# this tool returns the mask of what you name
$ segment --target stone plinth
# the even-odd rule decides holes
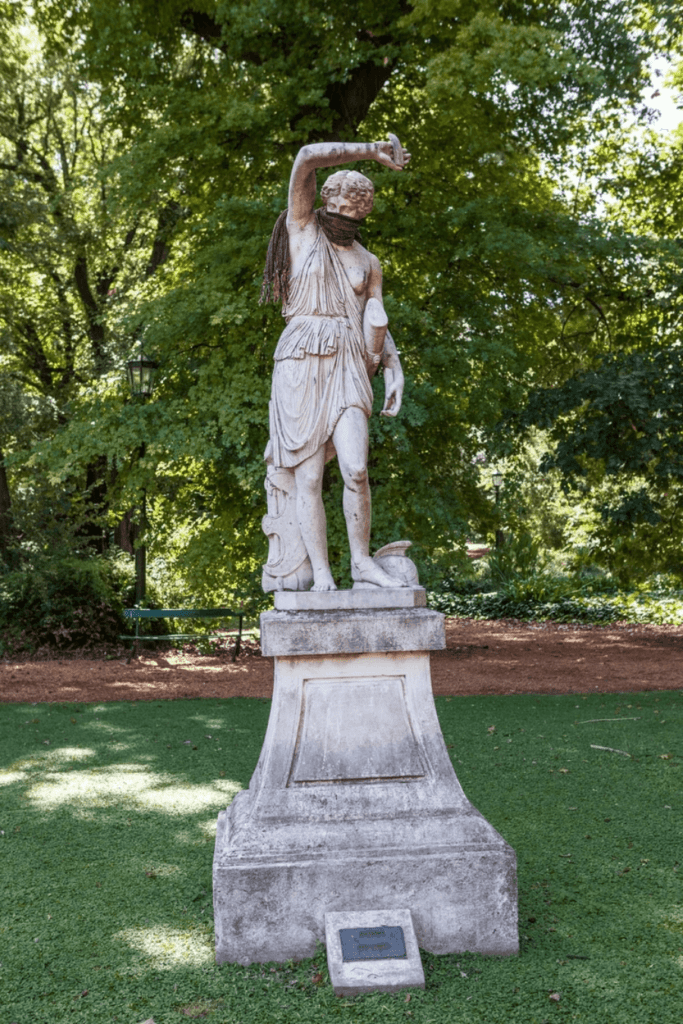
[[[367,589],[355,588],[350,590],[325,592],[279,591],[274,594],[275,610],[304,611],[329,611],[426,607],[426,590],[421,586],[388,589],[376,587]]]
[[[249,789],[237,794],[230,807],[219,815],[213,870],[217,960],[244,963],[288,960],[312,956],[325,935],[325,914],[389,907],[409,908],[420,947],[435,954],[468,951],[507,955],[518,951],[515,852],[464,796],[447,752],[433,704],[428,651],[445,647],[443,615],[419,607],[357,610],[275,611],[262,615],[262,650],[275,658],[274,695],[266,737]]]
[[[442,615],[423,608],[388,608],[380,611],[371,609],[314,611],[274,611],[261,614],[261,648],[264,655],[278,658],[321,655],[326,656],[355,655],[365,653],[411,652],[437,650],[445,648],[445,635]]]

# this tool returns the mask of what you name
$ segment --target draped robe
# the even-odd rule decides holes
[[[287,323],[275,351],[271,398],[269,406],[270,438],[265,454],[266,461],[278,468],[294,468],[325,445],[327,460],[335,455],[332,435],[340,417],[346,408],[359,407],[369,418],[372,410],[373,395],[367,370],[362,324],[363,300],[354,291],[337,253],[319,226],[317,236],[300,272],[290,280],[288,300],[282,311]]]

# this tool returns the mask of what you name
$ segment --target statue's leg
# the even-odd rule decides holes
[[[368,449],[368,423],[366,414],[358,407],[347,408],[338,421],[333,438],[344,483],[343,507],[347,525],[351,555],[352,578],[356,581],[372,583],[381,587],[401,587],[401,582],[388,575],[369,555],[369,546],[371,523],[371,498],[367,471]]]
[[[301,532],[312,567],[314,578],[313,591],[326,591],[335,590],[336,586],[330,572],[327,548],[326,517],[322,497],[322,482],[325,451],[323,446],[313,455],[294,468],[297,490],[297,516]]]

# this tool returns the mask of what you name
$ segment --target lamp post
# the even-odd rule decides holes
[[[503,474],[497,470],[492,473],[492,481],[495,493],[495,503],[496,509],[498,509],[499,501],[499,495],[503,480]],[[496,548],[500,548],[504,543],[504,534],[501,528],[496,528],[495,543]]]
[[[133,398],[143,402],[152,395],[154,379],[154,373],[159,364],[145,355],[141,345],[139,357],[129,360],[126,364],[128,380]],[[135,553],[136,583],[135,598],[136,605],[141,605],[144,600],[146,591],[146,547],[144,543],[136,546]],[[139,511],[139,520],[138,525],[143,535],[147,527],[146,504],[146,491],[143,487],[142,499]],[[147,448],[144,439],[138,450],[138,460],[143,459]]]
[[[143,400],[152,395],[155,371],[158,367],[158,362],[147,357],[141,347],[139,356],[128,361],[126,365],[128,380],[133,397],[141,396]]]

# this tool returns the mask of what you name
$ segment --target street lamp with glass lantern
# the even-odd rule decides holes
[[[154,379],[154,374],[159,365],[157,361],[149,358],[145,355],[141,347],[140,355],[136,358],[129,360],[126,364],[128,380],[133,397],[140,397],[144,399],[152,395]]]
[[[147,357],[141,347],[139,356],[127,361],[126,365],[128,380],[133,398],[144,401],[151,396],[154,382],[154,374],[159,364],[154,360]],[[146,590],[146,546],[142,543],[135,550],[136,583],[135,602],[138,607],[144,601]],[[142,499],[139,514],[139,527],[143,534],[147,526],[146,503],[146,491],[143,487]],[[146,447],[144,439],[138,450],[138,461],[145,456]]]
[[[499,503],[499,495],[503,480],[503,474],[499,471],[495,470],[492,474],[492,482],[495,493],[495,505],[497,510]],[[495,545],[497,549],[504,544],[504,534],[501,528],[496,528]]]

